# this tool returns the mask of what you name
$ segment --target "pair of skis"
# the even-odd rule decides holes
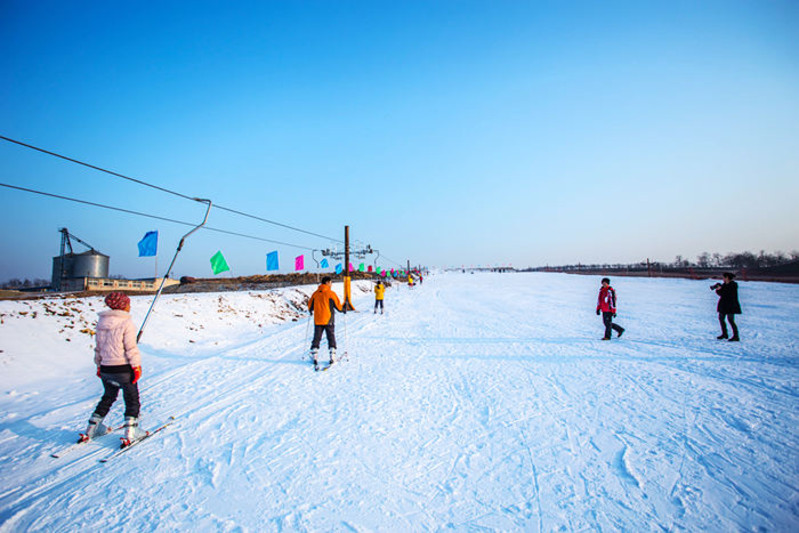
[[[314,370],[317,372],[323,372],[329,370],[337,361],[333,360],[332,362],[328,362],[327,364],[320,364],[316,362],[312,362],[314,366]]]
[[[145,435],[135,440],[129,442],[111,454],[100,459],[100,463],[105,463],[122,454],[132,448],[162,431],[175,422],[175,416],[170,416],[163,424],[150,431],[146,431]]]
[[[100,462],[105,463],[118,456],[160,432],[175,422],[175,416],[170,416],[166,421],[152,430],[146,432],[145,435],[115,450],[111,453],[99,459]],[[88,444],[126,427],[123,425],[117,427],[109,428],[109,431],[93,439],[84,440],[68,445],[50,455],[54,458],[61,458],[79,449],[83,449]],[[100,448],[92,453],[98,453],[106,448]]]

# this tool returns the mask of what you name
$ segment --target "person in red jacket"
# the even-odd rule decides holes
[[[603,320],[605,327],[605,333],[602,340],[611,340],[611,333],[613,329],[617,332],[618,337],[621,337],[625,329],[618,325],[613,323],[613,320],[616,316],[616,297],[615,290],[611,287],[609,278],[603,278],[601,281],[601,287],[599,292],[596,313],[598,315],[602,314]]]
[[[335,310],[346,313],[338,297],[332,289],[332,279],[328,276],[324,276],[320,286],[312,295],[308,304],[308,310],[314,314],[314,334],[311,346],[311,353],[314,363],[315,369],[319,370],[318,353],[323,332],[326,334],[330,357],[329,364],[333,364],[336,353],[336,345],[334,316]]]

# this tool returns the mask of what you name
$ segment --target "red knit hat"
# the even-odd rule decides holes
[[[130,299],[125,293],[121,292],[110,292],[105,298],[105,304],[112,309],[125,310],[130,304]]]

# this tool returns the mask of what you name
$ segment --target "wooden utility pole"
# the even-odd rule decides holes
[[[344,280],[344,308],[347,310],[354,310],[351,301],[351,288],[349,246],[349,227],[348,224],[345,228],[345,244],[344,267],[345,271]]]

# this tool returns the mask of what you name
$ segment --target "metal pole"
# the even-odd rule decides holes
[[[144,319],[137,336],[137,343],[139,342],[148,319],[158,298],[163,290],[165,282],[170,273],[178,255],[182,248],[187,237],[188,237],[206,224],[212,205],[212,201],[208,199],[193,198],[195,201],[205,203],[207,204],[207,209],[203,220],[200,224],[184,235],[181,239],[171,262],[164,276],[157,292]]]

